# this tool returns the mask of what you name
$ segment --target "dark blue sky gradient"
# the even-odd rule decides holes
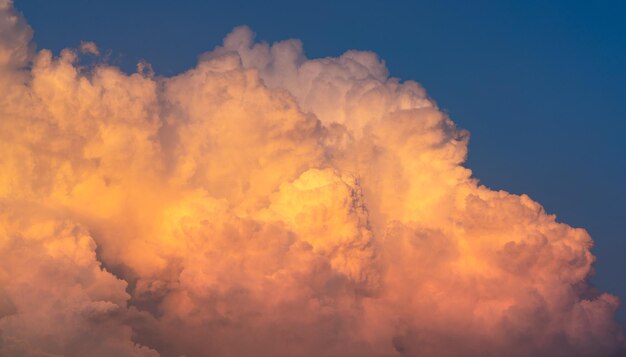
[[[249,1],[174,1],[16,0],[16,7],[22,11],[35,31],[35,40],[40,48],[49,48],[56,52],[65,47],[75,47],[83,40],[95,41],[103,51],[112,51],[111,61],[130,72],[141,58],[151,63],[158,75],[173,75],[193,66],[199,54],[215,47],[234,26],[247,24],[256,32],[260,40],[272,41],[294,38],[302,39],[308,57],[336,56],[349,49],[371,50],[378,53],[386,62],[392,76],[419,81],[458,125],[472,133],[468,165],[483,184],[492,188],[527,194],[544,205],[548,213],[556,213],[559,220],[588,230],[596,242],[597,274],[592,280],[599,288],[616,294],[626,302],[626,143],[624,139],[626,126],[626,1],[449,1]],[[626,322],[626,308],[621,308],[619,318],[624,326]]]

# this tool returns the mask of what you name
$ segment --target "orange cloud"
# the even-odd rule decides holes
[[[202,55],[196,67],[173,77],[157,77],[143,64],[130,76],[105,63],[86,69],[75,64],[80,54],[98,55],[97,45],[85,41],[78,50],[66,49],[57,57],[47,50],[33,51],[32,31],[7,0],[0,2],[0,313],[0,356],[306,356],[613,355],[624,351],[624,333],[612,318],[619,303],[615,296],[597,292],[585,282],[592,270],[591,239],[586,231],[561,224],[527,196],[492,191],[478,183],[464,166],[469,136],[432,102],[418,83],[390,78],[383,63],[374,53],[350,51],[337,58],[307,59],[298,40],[256,44],[250,29],[236,28],[219,48]]]

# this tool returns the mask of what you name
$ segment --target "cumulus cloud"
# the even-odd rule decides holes
[[[125,74],[105,61],[87,67],[79,65],[80,55],[98,55],[98,47],[90,41],[56,55],[47,50],[34,51],[31,29],[8,0],[0,0],[0,271],[0,356],[447,356],[480,355],[535,356],[614,355],[624,351],[624,333],[612,318],[620,302],[614,295],[598,292],[585,282],[592,270],[592,241],[586,231],[563,224],[528,197],[490,190],[479,183],[464,166],[469,135],[436,106],[419,84],[390,77],[383,62],[374,53],[349,51],[337,58],[306,59],[301,42],[256,43],[249,28],[238,27],[215,49],[200,56],[197,66],[174,77],[156,77],[144,62],[135,74]]]

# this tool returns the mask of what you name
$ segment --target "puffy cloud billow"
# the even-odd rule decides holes
[[[592,241],[586,231],[560,223],[526,195],[519,196],[482,187],[464,165],[469,135],[437,107],[418,83],[389,77],[383,62],[373,52],[349,51],[337,58],[307,59],[298,40],[258,44],[249,28],[235,28],[217,48],[200,56],[197,66],[173,77],[156,77],[145,63],[129,76],[99,57],[97,45],[87,42],[56,55],[47,50],[35,51],[30,27],[7,0],[0,0],[0,356],[473,356],[609,356],[624,353],[624,333],[613,318],[619,302],[615,296],[594,290],[586,281],[593,268]]]

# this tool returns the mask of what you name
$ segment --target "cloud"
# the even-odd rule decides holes
[[[0,149],[0,333],[0,356],[304,356],[613,355],[624,351],[624,333],[612,318],[619,303],[615,296],[595,291],[586,281],[592,269],[591,239],[586,231],[560,223],[529,197],[493,191],[479,184],[464,165],[469,136],[435,105],[418,83],[389,77],[384,63],[373,53],[350,51],[337,58],[307,59],[298,40],[258,44],[249,28],[237,27],[219,47],[200,56],[197,66],[174,77],[157,77],[144,62],[136,73],[126,74],[102,61],[87,68],[78,64],[81,54],[68,48],[57,57],[47,50],[34,51],[31,29],[7,0],[0,1]],[[98,54],[96,45],[85,41],[80,50],[85,54]]]
[[[87,54],[97,56],[101,55],[99,50],[94,42],[86,41],[82,41],[80,47],[81,52]]]

